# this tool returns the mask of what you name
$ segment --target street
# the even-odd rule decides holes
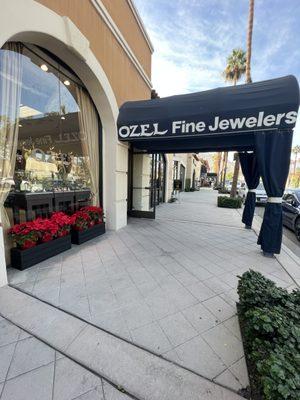
[[[300,243],[297,239],[294,232],[289,229],[285,227],[283,227],[283,243],[295,254],[299,257],[300,257]],[[255,212],[258,216],[263,217],[265,208],[262,206],[257,206],[255,210]]]

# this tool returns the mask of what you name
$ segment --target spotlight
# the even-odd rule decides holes
[[[71,85],[70,84],[70,81],[69,80],[65,80],[63,83],[67,86]]]
[[[48,70],[48,66],[45,64],[43,64],[39,67],[45,72],[49,71]]]

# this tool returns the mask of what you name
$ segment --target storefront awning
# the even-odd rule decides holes
[[[254,132],[270,130],[286,129],[290,130],[295,126],[299,104],[299,89],[297,81],[293,75],[280,78],[254,83],[214,89],[202,92],[174,96],[149,100],[126,102],[121,106],[118,119],[118,130],[119,140],[133,143],[135,147],[150,152],[186,152],[232,150],[248,150],[254,148]]]
[[[289,170],[293,128],[296,123],[299,104],[299,85],[294,75],[261,82],[222,88],[196,93],[143,101],[126,102],[120,109],[118,121],[118,130],[119,140],[131,142],[135,148],[148,152],[163,153],[194,152],[232,150],[243,152],[253,149],[253,153],[241,153],[242,168],[248,187],[254,190],[257,186],[261,176],[268,196],[264,217],[258,240],[263,251],[267,254],[280,253],[282,237],[282,216],[281,201]],[[247,226],[251,226],[255,205],[255,195],[249,191],[247,197],[243,218]]]

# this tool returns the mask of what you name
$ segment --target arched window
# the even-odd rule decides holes
[[[85,200],[97,205],[101,202],[100,144],[99,135],[101,125],[97,112],[89,95],[83,84],[73,71],[55,56],[44,49],[30,44],[10,42],[0,50],[0,93],[1,111],[0,115],[2,143],[7,150],[5,154],[0,154],[0,166],[10,163],[10,167],[5,171],[0,167],[0,180],[6,182],[5,194],[1,199],[8,209],[24,200],[40,197],[47,198],[46,193],[53,194],[53,208],[66,210],[71,207],[76,207],[76,194],[79,202]],[[44,205],[35,200],[36,207],[30,208],[27,218],[31,219],[34,214],[44,214],[52,210],[48,199]],[[16,222],[21,216],[10,212],[10,220]],[[54,202],[60,193],[60,203]]]

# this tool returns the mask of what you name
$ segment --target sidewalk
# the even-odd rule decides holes
[[[117,232],[111,232],[82,246],[76,247],[60,256],[22,272],[15,270],[9,270],[9,282],[20,289],[89,321],[97,326],[125,339],[213,381],[237,391],[249,384],[237,318],[235,303],[238,299],[236,291],[237,276],[250,268],[260,271],[283,287],[293,288],[295,283],[277,260],[263,258],[256,243],[257,238],[254,232],[243,229],[239,213],[235,210],[216,208],[217,193],[211,190],[200,191],[182,194],[181,203],[164,204],[157,208],[157,219],[153,221],[132,219],[128,226]]]
[[[35,400],[60,400],[64,399],[85,400],[130,400],[128,396],[120,392],[107,382],[92,373],[60,353],[11,323],[5,319],[0,317],[0,396],[1,400],[22,400],[26,399]]]

